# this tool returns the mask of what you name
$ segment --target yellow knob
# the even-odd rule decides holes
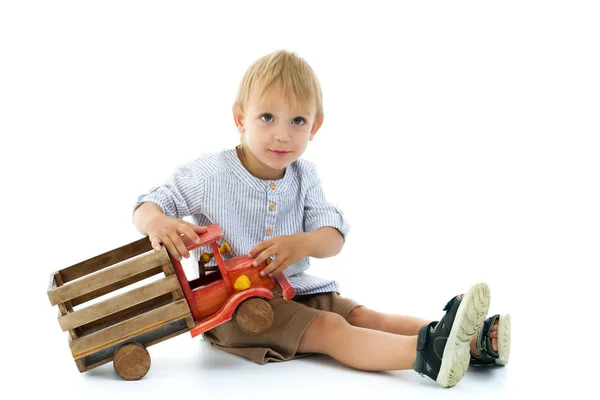
[[[213,255],[213,253],[206,253],[206,252],[201,254],[200,259],[202,262],[207,263],[212,259]]]
[[[242,291],[247,289],[251,286],[250,279],[245,275],[240,275],[236,280],[234,284],[234,288],[239,291]]]
[[[200,257],[200,261],[207,263],[214,257],[214,253],[210,252],[211,253],[203,252]],[[222,254],[231,254],[231,249],[228,243],[226,242],[219,248],[219,252]]]
[[[231,249],[228,243],[227,242],[223,242],[225,243],[219,248],[220,253],[225,254],[231,254]]]

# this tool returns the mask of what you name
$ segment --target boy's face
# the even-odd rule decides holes
[[[281,178],[287,165],[301,157],[310,141],[311,141],[323,122],[322,118],[316,119],[316,101],[300,102],[292,95],[287,98],[279,88],[274,88],[259,99],[260,92],[256,89],[251,92],[244,114],[233,112],[238,131],[244,136],[244,148],[250,151],[245,152],[246,159],[253,174],[262,179],[269,180]]]

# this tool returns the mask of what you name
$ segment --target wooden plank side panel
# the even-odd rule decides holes
[[[106,317],[111,314],[119,312],[167,293],[178,290],[180,287],[176,276],[172,275],[165,278],[137,288],[130,291],[63,316],[59,318],[59,323],[63,331],[78,327]]]
[[[101,330],[74,340],[70,344],[71,351],[74,359],[78,359],[112,346],[118,343],[129,339],[146,332],[150,331],[177,319],[186,318],[191,315],[189,307],[185,299],[163,306]]]
[[[134,283],[141,281],[150,277],[161,273],[162,271],[160,266],[157,267],[138,274],[131,277],[114,283],[97,290],[90,292],[82,296],[75,298],[71,300],[71,305],[76,306],[82,304],[86,302],[107,294],[127,286]]]
[[[119,347],[126,343],[134,342],[149,347],[189,331],[194,326],[194,322],[191,316],[183,319],[172,321],[165,325],[122,342],[117,343],[110,347],[76,360],[85,366],[83,371],[88,371],[109,362],[113,361],[114,354]]]
[[[81,332],[81,336],[85,336],[130,319],[134,317],[145,313],[173,302],[171,293],[167,293],[140,304],[134,306],[119,312],[114,313],[95,321],[77,328]]]
[[[92,275],[83,278],[66,285],[57,287],[48,293],[50,300],[53,305],[73,299],[106,287],[150,270],[154,270],[158,265],[160,273],[162,270],[162,266],[170,260],[167,251],[163,249],[162,251],[153,251],[138,258],[127,260],[119,264],[112,266]]]
[[[153,249],[147,236],[138,240],[113,250],[104,253],[79,263],[66,268],[59,271],[65,283],[80,278],[125,260],[140,255]]]

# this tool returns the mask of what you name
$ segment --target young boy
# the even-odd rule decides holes
[[[242,79],[232,113],[242,144],[238,147],[194,160],[177,168],[167,183],[139,197],[135,203],[134,222],[137,229],[149,238],[156,249],[164,245],[172,257],[179,259],[190,256],[181,239],[182,234],[195,241],[208,224],[219,224],[232,249],[232,256],[246,254],[257,258],[256,265],[271,257],[272,262],[262,272],[269,274],[285,273],[296,291],[296,297],[287,303],[275,289],[275,298],[270,301],[275,317],[272,326],[260,336],[245,334],[233,320],[203,334],[216,348],[245,357],[260,364],[270,361],[285,361],[318,353],[327,354],[351,367],[370,371],[412,369],[435,380],[443,387],[453,386],[464,376],[472,356],[474,362],[485,363],[496,360],[498,326],[496,318],[484,325],[489,305],[489,289],[483,282],[450,300],[440,321],[428,321],[417,318],[379,313],[339,294],[338,283],[307,274],[310,257],[324,258],[339,254],[350,227],[341,212],[327,201],[314,165],[300,158],[323,123],[322,95],[318,79],[304,60],[287,51],[278,51],[261,58],[251,65]],[[193,217],[194,224],[180,219],[187,216]],[[510,320],[503,316],[500,323]]]

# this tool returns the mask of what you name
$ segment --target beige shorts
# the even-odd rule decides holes
[[[290,302],[282,299],[280,291],[274,291],[275,298],[269,301],[274,313],[274,319],[272,325],[264,332],[259,335],[248,334],[241,330],[235,321],[235,318],[208,331],[203,334],[213,347],[237,355],[244,357],[259,364],[265,364],[270,361],[286,361],[311,355],[313,353],[298,353],[297,351],[301,338],[316,316],[321,312],[326,311],[339,314],[346,319],[352,310],[361,305],[355,301],[342,297],[336,292],[331,292],[308,295],[297,295]]]

